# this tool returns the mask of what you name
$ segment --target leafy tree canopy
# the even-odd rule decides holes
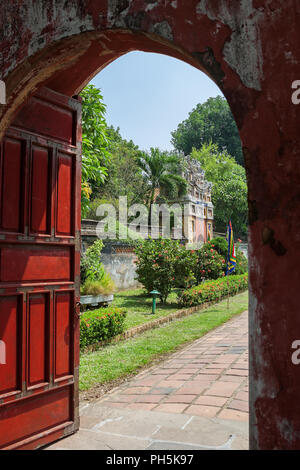
[[[139,160],[143,154],[137,145],[134,144],[132,140],[128,141],[120,136],[119,128],[115,130],[112,126],[107,129],[108,146],[108,150],[110,154],[110,158],[109,171],[104,185],[101,185],[95,193],[95,196],[112,200],[117,200],[119,196],[127,196],[129,206],[136,203],[141,203],[144,201],[145,191],[144,179],[139,164]]]
[[[173,152],[160,151],[159,148],[151,148],[149,153],[144,153],[139,160],[139,165],[143,173],[145,182],[145,186],[147,193],[147,199],[149,206],[154,203],[156,190],[158,189],[160,197],[169,200],[179,197],[186,193],[187,189],[187,182],[182,176],[183,160],[180,155]]]
[[[92,85],[87,85],[81,93],[82,101],[82,208],[83,214],[85,214],[92,191],[102,183],[103,183],[107,175],[107,168],[109,161],[107,124],[105,118],[106,107],[103,102],[103,98],[99,89]]]
[[[178,151],[183,151],[185,155],[189,155],[193,148],[200,149],[203,144],[208,144],[211,142],[216,143],[221,151],[225,150],[234,157],[237,163],[244,166],[243,157],[240,139],[237,127],[226,99],[220,96],[209,99],[202,104],[198,104],[189,114],[188,118],[179,124],[176,130],[172,132],[172,138],[171,142]]]

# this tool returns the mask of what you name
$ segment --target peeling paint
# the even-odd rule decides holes
[[[80,13],[80,6],[75,2],[66,2],[62,0],[55,0],[48,4],[46,8],[41,8],[40,4],[34,0],[29,0],[24,4],[19,6],[18,11],[19,20],[26,26],[28,34],[31,38],[28,45],[27,53],[29,57],[44,47],[47,42],[49,35],[54,34],[50,32],[55,29],[55,40],[59,40],[69,35],[79,34],[85,31],[92,31],[94,27],[92,15],[86,15],[82,16]],[[10,48],[10,56],[12,57],[20,50],[23,37],[15,34],[12,22],[4,22],[4,27],[3,34],[6,39],[10,38],[13,42]],[[14,69],[14,63],[12,62],[11,66],[7,67],[5,74]],[[49,17],[51,14],[51,24],[49,24]]]
[[[107,18],[108,24],[111,27],[126,27],[126,23],[125,18],[129,11],[130,5],[132,2],[132,0],[108,0]]]
[[[146,12],[150,11],[156,7],[158,6],[158,1],[156,0],[148,0],[147,5],[145,9]]]
[[[164,22],[157,23],[152,26],[151,25],[150,32],[152,32],[159,35],[165,39],[172,41],[173,39],[172,29],[168,22],[166,21],[162,21]]]
[[[234,12],[227,0],[218,1],[217,8],[208,0],[201,0],[196,7],[197,14],[206,15],[213,21],[220,21],[231,28],[232,33],[229,41],[226,42],[223,51],[224,57],[226,61],[236,72],[244,84],[248,87],[257,90],[261,90],[261,82],[263,78],[263,63],[261,42],[259,32],[259,22],[263,17],[263,13],[253,7],[253,0],[240,0]]]

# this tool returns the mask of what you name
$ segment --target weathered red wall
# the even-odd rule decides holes
[[[229,102],[239,128],[244,150],[249,189],[251,300],[250,304],[251,370],[251,448],[300,448],[300,366],[291,364],[292,342],[300,337],[300,272],[300,160],[299,149],[300,107],[291,103],[292,82],[300,79],[300,36],[298,32],[300,5],[296,0],[102,0],[53,0],[49,1],[17,0],[0,3],[0,22],[3,29],[0,47],[1,77],[7,84],[8,99],[7,106],[0,106],[1,121],[0,132],[5,130],[24,101],[38,86],[44,84],[70,96],[78,92],[95,73],[123,53],[136,49],[165,53],[181,59],[204,71],[217,83]]]

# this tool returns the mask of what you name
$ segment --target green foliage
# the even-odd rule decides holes
[[[238,251],[237,249],[235,274],[242,274],[247,272],[248,270],[248,261],[244,254],[239,250]]]
[[[154,240],[150,238],[138,244],[135,250],[137,257],[137,268],[136,272],[138,281],[144,286],[148,293],[155,289],[161,293],[160,298],[164,304],[173,287],[182,287],[190,285],[194,281],[193,270],[196,258],[192,252],[188,252],[185,248],[180,246],[179,242],[175,240],[165,239]]]
[[[212,248],[218,252],[222,256],[225,261],[223,265],[223,270],[225,274],[226,269],[226,265],[228,253],[228,243],[225,238],[219,237],[215,237],[215,238],[203,245],[202,249],[206,247],[208,249]],[[248,263],[247,259],[244,255],[239,249],[239,245],[240,244],[236,243],[236,266],[234,274],[245,274],[248,270]]]
[[[126,309],[112,308],[108,307],[92,311],[88,311],[82,314],[80,318],[80,347],[84,348],[88,345],[107,340],[112,337],[122,333],[124,330],[124,326],[126,315]]]
[[[108,204],[112,204],[115,208],[116,201],[105,197],[100,197],[96,196],[93,200],[90,201],[86,210],[85,214],[85,218],[88,219],[97,220],[103,218],[98,216],[97,217],[96,211],[97,213],[97,208],[101,205]]]
[[[102,240],[96,240],[86,251],[85,255],[81,259],[81,283],[82,281],[81,294],[84,295],[98,295],[102,294],[104,295],[112,293],[114,291],[115,287],[114,283],[111,279],[108,273],[105,272],[103,264],[101,262],[101,253],[103,246]]]
[[[189,307],[199,305],[203,303],[219,300],[228,295],[233,295],[243,290],[247,289],[248,283],[248,274],[241,275],[232,275],[225,278],[207,281],[190,289],[185,290],[179,293],[178,300],[179,305],[183,307]]]
[[[119,196],[127,196],[129,206],[136,203],[142,203],[145,198],[145,188],[144,179],[139,164],[139,160],[143,154],[141,150],[134,144],[132,140],[128,141],[122,138],[119,132],[119,128],[115,130],[112,126],[108,128],[107,133],[109,143],[108,148],[110,155],[109,171],[104,184],[100,186],[96,192],[98,197],[107,199],[111,201],[116,201]]]
[[[103,246],[102,240],[96,240],[86,251],[85,255],[81,259],[81,281],[84,282],[88,279],[92,281],[100,281],[103,277],[105,272],[103,266],[101,262],[101,253]]]
[[[197,260],[195,272],[195,276],[198,284],[204,279],[217,279],[224,275],[224,268],[225,262],[224,257],[217,252],[212,246],[208,243],[197,251]]]
[[[151,148],[149,153],[144,153],[139,159],[139,165],[143,173],[149,209],[155,200],[155,193],[158,188],[161,199],[170,200],[181,196],[185,194],[188,186],[186,180],[181,175],[183,162],[179,154],[167,152],[162,152],[157,148]]]
[[[223,257],[225,261],[227,260],[228,250],[228,243],[226,239],[221,237],[216,237],[212,239],[202,246],[207,246],[210,248],[212,248],[218,252]]]
[[[206,179],[213,183],[212,194],[212,201],[214,205],[214,222],[216,231],[222,232],[226,232],[228,221],[231,219],[235,235],[244,237],[247,233],[248,212],[247,199],[247,189],[246,176],[244,168],[237,164],[232,156],[225,152],[219,152],[217,145],[210,144],[202,146],[199,150],[193,150],[191,156],[199,161],[205,173]]]
[[[174,274],[173,269],[175,254],[177,251],[177,242],[167,239],[160,239],[158,240],[148,239],[138,244],[135,250],[137,257],[136,263],[137,267],[136,272],[138,281],[144,286],[148,293],[155,289],[161,293],[160,297],[163,303],[165,302],[172,288],[174,279]]]
[[[191,250],[187,250],[176,241],[168,239],[160,239],[156,240],[150,239],[138,243],[135,252],[137,256],[137,279],[144,286],[148,293],[155,289],[161,293],[161,301],[165,303],[168,296],[173,288],[189,288],[195,283],[199,284],[205,280],[213,280],[225,277],[227,253],[227,241],[219,237],[204,244],[201,249],[195,251]],[[236,274],[241,274],[247,272],[247,261],[243,254],[238,251],[237,257]]]
[[[183,151],[185,155],[189,155],[193,148],[200,149],[203,144],[208,144],[211,142],[218,145],[219,148],[225,150],[234,157],[237,163],[243,166],[243,157],[240,139],[237,127],[226,99],[220,96],[214,98],[210,98],[202,104],[198,104],[192,111],[187,119],[178,125],[177,129],[172,134],[172,143],[178,151]]]
[[[197,252],[193,250],[188,250],[183,247],[178,246],[178,250],[175,256],[174,265],[173,267],[174,271],[174,279],[173,286],[176,288],[187,288],[191,287],[194,283],[196,279],[195,274],[197,267]]]
[[[107,168],[109,161],[109,153],[107,148],[108,144],[107,135],[107,124],[105,118],[106,107],[103,103],[103,98],[99,89],[92,85],[87,85],[81,93],[82,101],[82,193],[82,211],[84,216],[87,209],[91,193],[94,189],[104,182],[107,175]]]
[[[81,292],[82,295],[91,295],[95,296],[100,295],[107,295],[113,293],[115,289],[115,284],[108,273],[104,272],[103,277],[99,280],[86,279],[82,287]]]

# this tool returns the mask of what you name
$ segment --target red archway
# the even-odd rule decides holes
[[[250,416],[250,443],[252,448],[300,448],[300,407],[299,403],[300,377],[297,367],[291,360],[291,345],[300,333],[299,298],[299,276],[298,271],[300,247],[299,186],[299,110],[291,99],[293,82],[300,78],[300,38],[297,34],[297,15],[300,11],[292,0],[282,2],[275,0],[228,1],[186,0],[104,0],[99,2],[70,0],[66,2],[58,0],[49,3],[45,9],[24,0],[20,0],[16,9],[13,1],[0,6],[0,15],[4,30],[4,37],[1,41],[2,78],[7,85],[7,105],[0,107],[0,133],[2,137],[28,98],[44,85],[69,97],[74,96],[91,77],[112,60],[131,50],[142,50],[168,54],[190,63],[210,76],[218,85],[227,99],[235,117],[242,140],[248,179],[250,235]]]

